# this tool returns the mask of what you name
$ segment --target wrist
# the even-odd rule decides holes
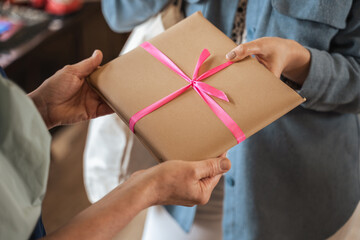
[[[118,186],[119,191],[127,192],[130,196],[131,194],[131,199],[136,199],[136,204],[139,210],[141,210],[157,204],[159,196],[159,184],[156,176],[152,176],[148,171],[153,169],[148,169],[140,173],[135,173],[135,175],[130,177],[127,181],[122,184]]]
[[[146,208],[159,204],[160,192],[160,185],[156,175],[154,178],[147,180],[149,181],[144,181],[141,192],[142,192],[143,203],[142,203],[145,207]]]

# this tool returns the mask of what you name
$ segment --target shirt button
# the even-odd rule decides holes
[[[234,186],[235,185],[235,181],[232,177],[228,177],[227,176],[226,181],[229,186]]]

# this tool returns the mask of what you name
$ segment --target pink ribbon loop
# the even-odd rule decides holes
[[[203,82],[198,81],[194,82],[196,83],[195,87],[196,87],[203,92],[208,93],[206,94],[211,95],[218,98],[223,100],[227,102],[229,102],[229,101],[225,93],[224,92],[217,89]]]
[[[131,117],[129,123],[129,127],[134,133],[134,127],[137,121],[179,96],[191,87],[197,92],[215,114],[231,132],[239,143],[246,139],[245,135],[237,124],[209,95],[213,96],[225,101],[229,102],[228,98],[225,93],[201,81],[211,76],[234,63],[229,61],[214,68],[204,73],[198,78],[198,72],[201,66],[210,55],[209,51],[206,49],[203,50],[194,69],[193,78],[191,79],[174,63],[163,53],[149,42],[145,42],[140,46],[143,48],[162,63],[188,82],[189,84],[172,93],[138,112]]]

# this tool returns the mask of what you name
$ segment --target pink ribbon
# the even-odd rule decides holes
[[[209,95],[213,96],[228,102],[229,101],[225,93],[201,81],[211,76],[234,63],[229,61],[214,68],[204,73],[198,77],[198,73],[199,69],[203,63],[210,55],[209,51],[206,49],[203,50],[199,58],[194,71],[192,79],[182,72],[180,68],[158,49],[149,42],[145,42],[140,46],[143,48],[166,66],[187,81],[189,84],[185,86],[136,113],[130,118],[129,125],[130,129],[134,132],[134,127],[137,121],[180,95],[192,86],[194,89],[207,104],[210,108],[231,132],[239,143],[246,139],[245,135],[237,124]]]

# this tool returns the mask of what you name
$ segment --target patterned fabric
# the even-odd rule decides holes
[[[239,1],[236,14],[235,17],[234,24],[231,36],[231,39],[238,45],[242,43],[246,40],[245,22],[246,16],[246,12],[247,0],[239,0]]]

